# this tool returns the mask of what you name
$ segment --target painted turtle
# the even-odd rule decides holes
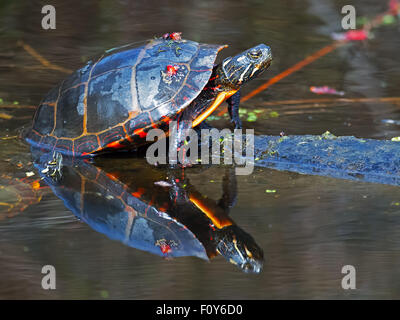
[[[43,150],[56,151],[73,156],[85,156],[118,149],[129,149],[145,144],[147,132],[152,128],[159,128],[168,133],[170,121],[177,121],[176,147],[179,148],[182,144],[186,129],[197,126],[213,112],[223,101],[227,100],[229,113],[237,128],[241,127],[238,111],[240,96],[239,90],[241,85],[261,73],[270,65],[272,58],[270,48],[262,44],[245,51],[236,56],[226,58],[220,65],[213,66],[218,52],[227,46],[204,44],[182,39],[178,33],[171,33],[159,38],[150,40],[140,47],[129,45],[106,51],[100,58],[89,62],[82,68],[76,71],[49,92],[39,105],[35,114],[32,127],[26,134],[26,138],[29,143]]]
[[[193,256],[207,260],[219,255],[246,272],[261,272],[263,264],[263,251],[251,236],[240,228],[229,216],[229,211],[236,201],[236,181],[233,168],[226,170],[223,182],[223,195],[219,203],[200,194],[186,177],[177,179],[173,170],[167,172],[148,166],[144,159],[138,159],[132,167],[132,158],[114,160],[113,166],[117,171],[110,170],[109,166],[96,166],[83,159],[64,158],[62,166],[62,179],[57,181],[42,173],[47,167],[48,159],[46,154],[38,153],[39,161],[34,162],[39,172],[41,172],[45,183],[49,185],[56,196],[63,200],[65,205],[82,221],[88,224],[93,229],[128,246],[167,258]],[[125,172],[120,175],[119,170]]]

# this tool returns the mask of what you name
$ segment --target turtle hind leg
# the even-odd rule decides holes
[[[237,91],[237,92],[225,101],[228,103],[228,111],[231,118],[231,122],[233,122],[235,126],[235,129],[241,129],[242,127],[242,123],[240,119],[239,112],[240,99],[241,97],[240,91]]]

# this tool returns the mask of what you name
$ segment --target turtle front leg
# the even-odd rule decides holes
[[[170,200],[171,200],[174,205],[178,205],[179,206],[188,202],[189,202],[189,199],[186,191],[184,187],[187,183],[184,177],[184,169],[172,169],[170,168],[167,172],[168,180],[171,185],[169,189]]]
[[[59,182],[62,178],[63,159],[62,154],[58,152],[54,152],[51,159],[46,163],[44,164],[45,168],[40,172],[45,175],[49,178],[54,182]]]
[[[240,99],[241,95],[239,90],[237,92],[225,101],[228,103],[228,111],[231,118],[231,123],[232,121],[235,125],[235,129],[240,129],[242,128],[242,124],[239,115],[239,109]]]
[[[230,209],[236,204],[237,200],[237,184],[235,172],[233,167],[230,167],[225,169],[225,173],[223,179],[223,194],[221,198],[218,203],[219,206],[223,209],[226,214],[229,214]]]

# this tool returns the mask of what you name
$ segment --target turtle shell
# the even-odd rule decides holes
[[[64,201],[65,206],[73,212],[75,216],[86,223],[95,230],[105,235],[111,239],[119,241],[131,247],[158,255],[171,257],[194,256],[207,260],[208,258],[205,247],[185,225],[173,218],[163,206],[168,205],[168,191],[163,188],[154,188],[153,178],[159,172],[149,171],[140,179],[128,179],[132,182],[129,186],[120,181],[111,173],[105,171],[81,159],[69,160],[72,158],[63,161],[63,178],[61,183],[56,182],[44,174],[41,174],[43,179],[51,188],[55,195]],[[39,162],[35,165],[41,173],[44,165]],[[145,167],[141,164],[138,168],[143,171]],[[192,214],[197,217],[197,213]],[[169,246],[171,250],[166,250]]]
[[[171,119],[189,105],[200,93],[210,78],[217,53],[226,46],[205,44],[184,40],[153,39],[148,41],[142,46],[136,47],[129,45],[107,51],[99,58],[89,62],[82,68],[74,72],[60,84],[49,92],[38,107],[33,120],[33,125],[26,135],[27,142],[44,150],[56,150],[69,155],[78,156],[93,155],[99,152],[123,148],[131,148],[145,143],[146,132],[152,128],[166,128]]]

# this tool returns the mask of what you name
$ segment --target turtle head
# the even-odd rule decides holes
[[[264,44],[260,44],[241,53],[235,56],[224,59],[217,70],[220,84],[221,84],[230,88],[238,89],[241,85],[260,74],[266,69],[268,68],[272,60],[272,55],[270,47]]]
[[[260,273],[262,269],[264,260],[263,251],[256,243],[254,239],[248,234],[237,226],[236,225],[232,225],[219,230],[215,237],[218,242],[217,246],[217,250],[226,260],[242,269],[245,273]]]

